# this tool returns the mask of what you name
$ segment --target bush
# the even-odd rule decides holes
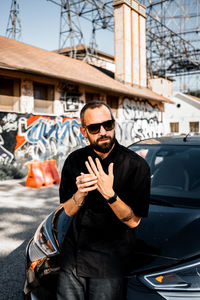
[[[0,181],[11,179],[19,179],[23,178],[27,175],[28,171],[28,168],[22,164],[18,163],[12,163],[14,164],[10,164],[4,165],[6,164],[0,164]]]

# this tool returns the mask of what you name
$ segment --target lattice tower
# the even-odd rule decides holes
[[[140,0],[140,2],[146,6],[147,10],[147,52],[148,70],[151,75],[166,76],[175,77],[180,76],[179,81],[180,89],[183,90],[193,85],[193,89],[199,89],[198,85],[200,69],[200,0]]]
[[[139,2],[147,7],[147,70],[150,77],[156,76],[169,77],[174,77],[186,75],[194,73],[199,73],[200,67],[200,7],[199,0],[140,0]],[[76,57],[76,46],[79,44],[85,44],[84,38],[85,34],[85,29],[81,24],[81,19],[88,21],[90,23],[91,37],[89,45],[89,50],[87,47],[86,56],[88,51],[95,53],[97,46],[96,35],[97,31],[102,29],[114,32],[113,1],[89,0],[46,0],[61,6],[60,30],[59,49],[70,47],[70,56]]]
[[[21,38],[22,33],[20,16],[19,3],[18,5],[17,0],[12,0],[11,5],[8,21],[6,32],[6,36],[9,38],[15,39],[16,40],[20,40]]]

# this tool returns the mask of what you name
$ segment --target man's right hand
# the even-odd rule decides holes
[[[81,175],[76,178],[76,184],[78,189],[76,193],[77,197],[85,198],[86,195],[87,197],[88,192],[97,189],[97,176],[93,174],[87,174],[81,173]]]
[[[97,189],[97,176],[93,174],[87,174],[81,173],[81,175],[76,178],[77,191],[76,192],[72,197],[65,202],[64,201],[63,206],[67,215],[70,216],[71,216],[75,215],[83,204],[84,200],[88,193],[89,192],[94,190]]]

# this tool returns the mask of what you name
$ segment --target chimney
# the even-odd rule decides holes
[[[146,11],[145,6],[141,5],[138,1],[134,0],[114,0],[113,3],[114,8],[115,30],[115,63],[116,65],[115,78],[120,81],[126,84],[131,85],[135,84],[146,88]]]

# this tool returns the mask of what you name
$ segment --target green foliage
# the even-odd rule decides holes
[[[16,162],[12,164],[0,164],[0,181],[11,179],[19,179],[23,178],[27,175],[28,169],[27,167],[20,163],[16,163]]]

